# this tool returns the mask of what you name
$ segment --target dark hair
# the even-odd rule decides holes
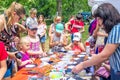
[[[82,17],[81,13],[78,13],[76,16],[77,21],[78,20],[82,19]]]
[[[105,30],[108,34],[114,26],[114,25],[118,25],[116,24],[120,23],[120,15],[116,8],[111,4],[109,3],[104,3],[100,5],[97,9],[94,14],[95,17],[101,17],[99,18],[103,19],[103,25],[105,29]]]

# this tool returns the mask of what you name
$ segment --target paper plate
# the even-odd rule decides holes
[[[40,61],[45,62],[47,62],[51,59],[49,57],[45,57],[40,59],[42,60]]]
[[[86,55],[76,55],[79,57],[84,57]]]
[[[81,52],[82,55],[86,55],[86,52]]]
[[[69,69],[71,69],[76,66],[71,65],[73,66],[68,66]]]
[[[37,66],[36,64],[28,64],[24,67],[29,68],[33,68]]]
[[[74,58],[74,60],[78,60],[80,58]]]

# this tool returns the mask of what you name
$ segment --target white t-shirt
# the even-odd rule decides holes
[[[30,24],[37,24],[38,26],[37,18],[35,16],[34,18],[28,17],[26,20],[26,26],[28,26]]]
[[[45,24],[42,24],[38,25],[37,35],[38,34],[42,34],[43,33],[45,29],[47,29],[46,25]]]

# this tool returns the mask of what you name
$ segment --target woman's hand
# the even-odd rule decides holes
[[[73,73],[78,73],[84,69],[83,64],[83,62],[75,66],[72,70]]]

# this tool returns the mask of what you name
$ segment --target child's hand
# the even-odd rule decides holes
[[[26,61],[29,63],[33,63],[33,60],[30,59]]]
[[[42,56],[47,56],[46,52],[44,52],[43,51]]]

